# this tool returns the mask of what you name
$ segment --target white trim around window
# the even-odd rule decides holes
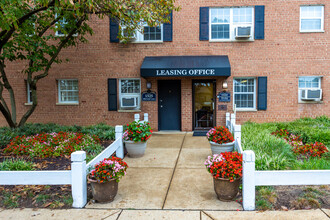
[[[27,96],[27,103],[25,104],[32,104],[32,91],[30,90],[30,86],[28,82],[27,83],[27,79],[25,82],[26,82]]]
[[[322,92],[321,80],[322,76],[299,76],[298,83],[298,103],[309,103],[313,101],[307,100],[309,101],[302,100],[301,93],[303,92],[301,91],[306,89],[311,90],[321,90]],[[319,102],[321,101],[317,101],[315,102]]]
[[[119,79],[119,110],[140,110],[141,106],[141,79],[137,78],[122,78],[124,79]],[[123,102],[125,101],[126,103]]]
[[[234,107],[236,103],[236,109],[239,111],[256,111],[256,78],[254,77],[239,77],[233,79],[233,105]]]
[[[132,36],[131,43],[162,43],[163,41],[163,24],[157,27],[151,27],[146,23],[144,23],[142,33],[140,30],[136,30],[134,34],[134,36]],[[124,31],[125,30],[125,26],[121,29]]]
[[[78,80],[76,79],[58,79],[58,103],[61,104],[78,104],[79,102],[79,95]]]
[[[210,42],[217,42],[248,41],[254,41],[254,28],[255,24],[254,13],[254,7],[224,7],[210,8],[209,13],[209,36]],[[236,39],[235,34],[235,30],[237,27],[250,28],[250,38],[244,39]],[[219,28],[218,29],[217,33],[212,32],[212,25],[214,29],[215,28]],[[217,37],[214,36],[217,35]]]
[[[324,32],[324,5],[304,5],[300,6],[300,11],[299,28],[301,33],[322,32]],[[313,25],[317,27],[313,28]]]

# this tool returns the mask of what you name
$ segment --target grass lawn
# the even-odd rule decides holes
[[[303,160],[297,158],[297,155],[292,152],[293,147],[289,145],[286,141],[271,134],[273,132],[280,129],[286,129],[291,133],[298,135],[300,135],[304,143],[314,143],[315,141],[324,143],[329,149],[330,145],[330,118],[326,116],[322,116],[314,119],[310,118],[304,118],[289,122],[259,123],[246,122],[242,127],[242,144],[243,150],[253,150],[256,155],[256,170],[271,170],[302,169],[330,169],[330,152],[326,153],[320,158],[312,158]]]

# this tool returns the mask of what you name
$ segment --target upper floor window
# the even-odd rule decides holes
[[[324,6],[323,6],[317,5],[319,6],[301,6],[300,9],[300,32],[323,32],[324,30]]]
[[[136,110],[140,109],[141,91],[141,86],[140,79],[120,79],[119,86],[119,95],[120,105],[120,109],[135,110]]]
[[[209,33],[210,33],[209,39],[212,41],[225,41],[248,40],[253,40],[254,24],[254,11],[253,7],[242,7],[238,8],[210,8],[210,29]]]
[[[254,78],[235,78],[234,81],[234,99],[233,101],[236,106],[237,109],[256,109],[256,79]]]
[[[137,30],[131,38],[132,42],[146,42],[144,43],[151,42],[163,42],[163,25],[162,25],[155,27],[151,27],[146,23],[143,24],[142,32],[139,30]],[[123,28],[124,34],[125,36],[125,28]]]
[[[77,103],[79,102],[78,95],[79,90],[78,89],[78,80],[74,79],[61,79],[59,80],[58,81],[58,97],[59,103]]]
[[[71,30],[72,29],[73,29],[75,24],[72,23],[72,22],[75,22],[75,19],[71,21],[71,25],[70,23],[69,25],[69,21],[64,17],[63,17],[56,23],[57,29],[55,36],[62,37],[66,36]],[[78,35],[78,33],[76,33],[71,36],[77,37]],[[57,13],[56,15],[55,13],[55,18],[58,17]]]

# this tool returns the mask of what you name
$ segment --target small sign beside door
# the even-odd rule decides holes
[[[219,102],[230,102],[230,93],[228,92],[222,92],[218,94]]]
[[[143,92],[142,95],[142,101],[156,101],[156,93],[154,92]]]

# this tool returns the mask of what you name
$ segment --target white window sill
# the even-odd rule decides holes
[[[246,109],[248,108],[244,109],[243,108],[241,109],[236,108],[236,111],[239,112],[257,112],[257,109]]]
[[[71,102],[73,103],[69,102],[67,103],[57,103],[55,104],[60,106],[65,105],[79,105],[79,103],[77,103]]]
[[[299,99],[298,104],[323,104],[323,101],[304,101],[300,100]]]
[[[28,103],[24,103],[25,106],[31,106],[32,104],[32,102]]]
[[[300,31],[300,33],[323,33],[326,31],[322,30],[303,30],[305,31]]]
[[[241,42],[254,42],[254,39],[242,40],[230,40],[232,39],[228,40],[212,40],[212,39],[208,41],[211,43],[226,43]]]
[[[120,109],[116,112],[141,112],[141,110],[128,110]]]
[[[160,44],[158,43],[163,43],[163,41],[132,41],[129,43],[140,44],[147,43],[145,44],[155,43]]]

